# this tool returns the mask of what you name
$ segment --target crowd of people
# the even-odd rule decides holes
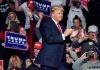
[[[100,5],[100,1],[98,0],[40,0],[43,1],[47,1],[51,2],[51,7],[50,14],[49,16],[45,15],[42,11],[38,11],[35,9],[34,0],[0,0],[0,60],[3,60],[4,62],[3,66],[4,70],[100,70],[100,38],[99,27],[100,19],[99,21],[100,15],[100,11],[99,9]],[[6,31],[9,32],[17,33],[26,37],[27,41],[26,40],[25,46],[29,49],[27,50],[21,50],[17,49],[5,48],[5,39]]]

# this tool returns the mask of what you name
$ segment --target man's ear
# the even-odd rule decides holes
[[[53,11],[51,14],[52,18],[54,15]]]

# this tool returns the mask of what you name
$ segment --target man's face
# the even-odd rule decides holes
[[[91,53],[92,57],[91,56],[88,58],[93,59],[97,59],[98,55],[96,51],[88,51]]]
[[[52,14],[53,19],[57,21],[58,22],[60,22],[63,18],[63,11],[57,10],[55,10]]]
[[[35,49],[34,47],[34,55],[36,58],[40,50],[39,49]]]
[[[26,36],[26,32],[25,27],[24,29],[23,27],[19,29],[19,33]]]
[[[30,60],[31,59],[26,59],[25,61],[27,69],[31,64],[32,64]]]
[[[89,32],[88,35],[89,35],[89,39],[93,40],[94,39],[97,37],[97,33],[95,32]]]

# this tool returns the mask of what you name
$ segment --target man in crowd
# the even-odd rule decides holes
[[[98,55],[96,51],[95,50],[91,50],[88,52],[84,52],[86,53],[82,54],[82,56],[75,61],[73,65],[73,69],[76,70],[100,70],[100,61],[98,59]],[[84,62],[87,58],[87,62],[84,63]]]
[[[77,48],[77,47],[81,46],[81,53],[87,52],[89,49],[96,49],[99,53],[100,51],[98,50],[100,50],[99,46],[100,46],[99,40],[100,42],[99,37],[98,33],[99,35],[98,28],[98,27],[94,25],[92,25],[88,27],[88,31],[86,36],[85,34],[84,37],[76,41],[74,41],[72,42],[72,46],[73,48]],[[92,45],[93,43],[93,46],[90,46],[88,45]]]

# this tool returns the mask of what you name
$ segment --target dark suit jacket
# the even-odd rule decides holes
[[[58,67],[62,61],[63,59],[64,61],[64,57],[65,49],[64,42],[62,36],[62,35],[59,31],[56,25],[52,19],[51,18],[49,19],[44,23],[42,24],[41,28],[41,32],[43,40],[43,45],[42,43],[43,46],[35,62],[39,64],[53,67]]]

